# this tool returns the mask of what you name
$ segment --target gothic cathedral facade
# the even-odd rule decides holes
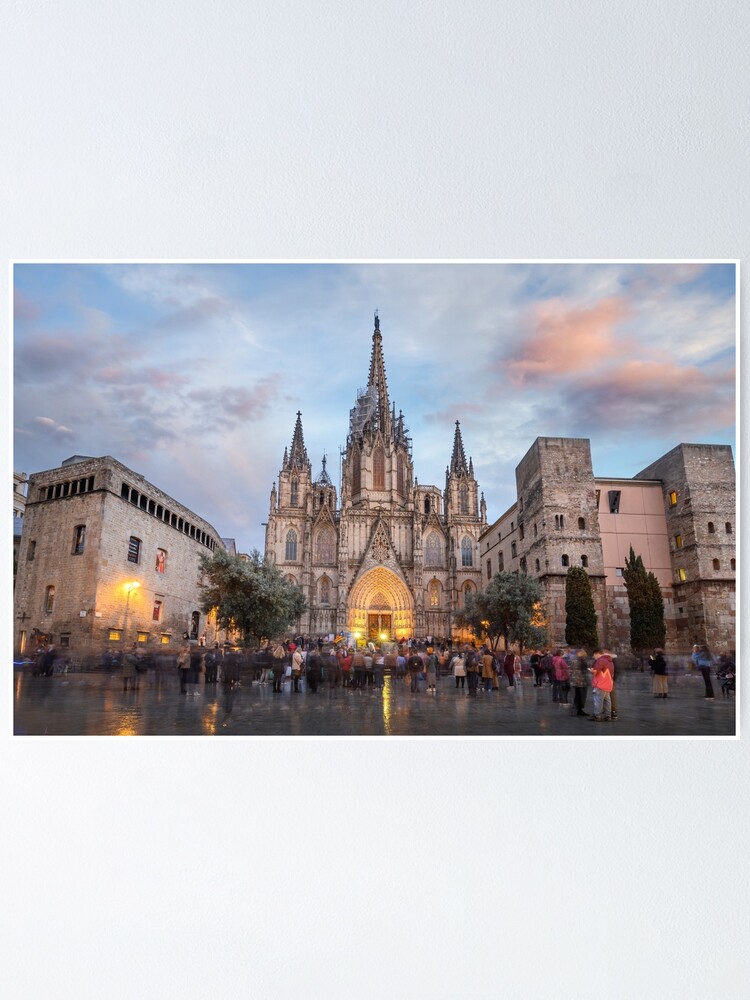
[[[467,463],[459,424],[456,420],[452,454],[446,470],[445,490],[419,484],[415,477],[411,441],[404,417],[389,400],[379,320],[376,312],[368,382],[350,412],[349,429],[342,461],[340,502],[323,458],[321,473],[314,479],[304,440],[301,415],[298,411],[291,447],[285,451],[277,485],[273,483],[265,541],[265,556],[302,589],[308,606],[298,630],[309,635],[343,634],[366,639],[447,638],[457,634],[454,614],[463,607],[468,593],[476,593],[482,586],[478,538],[487,525],[486,502],[478,490],[471,457]]]

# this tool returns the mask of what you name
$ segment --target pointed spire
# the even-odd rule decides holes
[[[459,422],[457,419],[455,432],[453,451],[450,466],[450,473],[453,475],[464,475],[469,476]]]
[[[382,350],[382,336],[380,331],[379,318],[376,309],[375,316],[375,325],[373,335],[373,342],[369,375],[368,380],[368,388],[373,388],[377,390],[377,425],[386,437],[390,428],[390,408],[386,376]]]
[[[301,417],[301,411],[298,411],[290,453],[285,450],[284,465],[285,469],[310,470],[310,464],[304,442]]]
[[[327,459],[325,453],[324,454],[322,460],[322,471],[320,475],[317,480],[317,483],[319,484],[332,485],[331,480],[326,468]]]

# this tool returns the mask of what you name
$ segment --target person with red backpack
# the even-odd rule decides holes
[[[610,721],[612,715],[611,700],[610,696],[614,683],[614,665],[610,653],[597,649],[593,654],[594,658],[593,666],[588,668],[593,675],[592,681],[593,685],[594,713],[589,721],[596,722]]]

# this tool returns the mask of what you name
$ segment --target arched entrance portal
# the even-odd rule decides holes
[[[401,639],[413,635],[414,623],[414,611],[412,595],[403,580],[393,572],[381,566],[371,570],[360,579],[353,589],[348,602],[347,617],[349,631],[369,640],[379,641],[385,633],[388,639]]]

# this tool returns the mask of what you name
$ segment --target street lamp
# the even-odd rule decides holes
[[[129,611],[129,605],[131,593],[141,587],[140,581],[131,581],[124,584],[124,588],[127,596],[126,599],[126,603],[125,616],[123,630],[123,648],[125,647],[127,640],[127,634]]]

